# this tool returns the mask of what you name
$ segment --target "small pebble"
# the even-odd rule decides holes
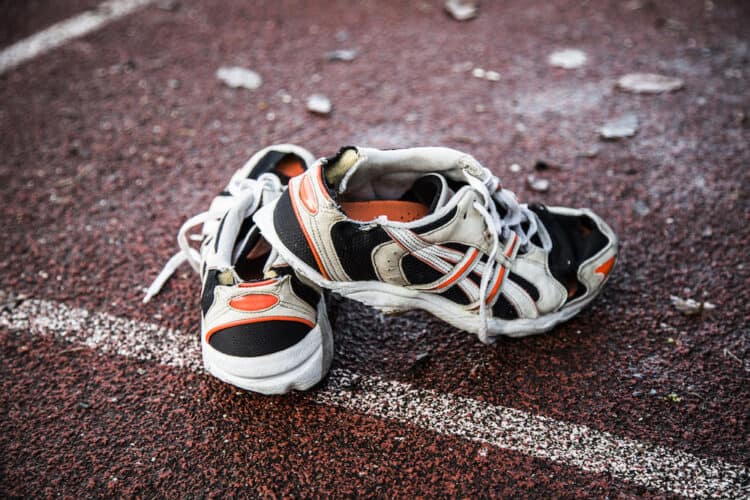
[[[466,21],[472,19],[478,15],[478,0],[447,0],[444,4],[445,11],[458,21]]]
[[[550,184],[548,180],[541,178],[537,178],[530,174],[527,178],[527,183],[530,188],[534,191],[539,192],[545,192],[549,190]]]
[[[696,315],[701,313],[704,311],[708,311],[716,309],[715,305],[707,301],[703,302],[699,302],[689,298],[685,299],[672,295],[670,298],[672,304],[677,310],[686,315]]]
[[[599,131],[601,137],[605,139],[612,140],[623,138],[631,137],[637,132],[639,124],[637,116],[633,114],[627,114],[609,121],[602,126]]]
[[[177,0],[160,0],[157,4],[157,6],[160,10],[172,12],[179,10],[181,3]]]
[[[617,81],[617,86],[623,90],[635,93],[654,93],[671,92],[681,89],[684,85],[684,81],[678,78],[649,73],[631,73],[623,76]]]
[[[326,53],[326,59],[329,61],[337,61],[348,62],[353,61],[357,56],[359,52],[355,49],[340,49],[338,50],[334,50]]]
[[[473,66],[473,63],[469,61],[458,63],[452,65],[451,67],[451,71],[455,73],[467,72],[468,71],[472,70]]]
[[[552,52],[548,57],[548,63],[552,66],[567,69],[574,69],[583,66],[587,61],[587,56],[583,51],[575,49],[564,49]]]
[[[472,75],[476,78],[485,78],[486,74],[485,70],[479,67],[477,67],[472,70]]]
[[[498,72],[494,71],[486,71],[485,75],[485,79],[489,81],[499,81],[501,76]]]
[[[637,214],[643,217],[649,214],[650,213],[650,209],[648,205],[644,202],[640,200],[636,200],[633,204],[633,208]]]
[[[519,164],[515,163],[510,166],[510,171],[513,173],[518,173],[521,171],[521,167]]]
[[[259,74],[254,71],[240,67],[221,67],[216,73],[217,78],[223,82],[226,85],[232,88],[244,88],[250,90],[257,90],[262,84],[262,79]]]
[[[320,94],[313,94],[308,98],[307,103],[307,109],[311,112],[316,114],[325,115],[329,114],[332,110],[332,104],[329,98],[324,95]]]
[[[599,153],[600,150],[598,146],[591,146],[591,147],[587,149],[578,155],[579,156],[585,158],[592,158],[596,157]]]

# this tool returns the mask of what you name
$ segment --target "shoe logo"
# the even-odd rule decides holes
[[[433,243],[425,240],[411,230],[398,228],[384,228],[392,239],[412,256],[436,270],[444,274],[442,278],[431,284],[426,290],[431,291],[440,291],[455,284],[473,301],[479,299],[479,287],[468,277],[472,272],[481,278],[486,269],[486,264],[479,259],[480,252],[477,248],[469,247],[465,253]],[[487,297],[487,302],[491,303],[495,298],[501,287],[505,273],[505,267],[497,264],[490,282],[490,292]],[[512,241],[507,245],[504,253],[507,258],[512,257],[518,238],[515,234]]]
[[[278,304],[279,300],[275,295],[265,294],[248,294],[233,299],[229,301],[230,308],[231,307],[238,310],[249,312],[255,312],[268,309]]]
[[[615,263],[616,257],[612,256],[606,261],[595,269],[595,273],[603,275],[605,277],[610,273]]]

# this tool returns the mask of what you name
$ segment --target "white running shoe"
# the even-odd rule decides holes
[[[319,160],[304,174],[294,178],[280,198],[258,211],[254,218],[264,237],[299,274],[334,292],[388,312],[421,308],[461,329],[477,334],[482,342],[491,343],[496,335],[519,337],[545,332],[576,314],[599,294],[611,271],[617,255],[617,237],[608,225],[590,210],[519,204],[514,194],[500,186],[499,180],[471,156],[449,148],[419,148],[383,151],[371,148],[345,147],[333,158]]]
[[[293,389],[306,390],[318,383],[327,373],[333,357],[333,340],[323,297],[319,289],[300,280],[260,235],[251,218],[259,207],[276,199],[282,192],[289,179],[304,172],[313,159],[312,154],[297,146],[283,144],[268,147],[257,153],[233,176],[226,189],[214,199],[208,211],[191,218],[181,228],[178,235],[179,252],[173,256],[148,290],[144,303],[154,296],[179,266],[186,261],[202,276],[201,306],[202,310],[201,342],[204,366],[213,375],[223,381],[244,389],[265,394],[283,394]],[[187,236],[190,229],[202,223],[200,252],[191,246]]]

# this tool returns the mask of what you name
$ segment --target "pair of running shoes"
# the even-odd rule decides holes
[[[519,337],[541,333],[574,316],[600,293],[617,258],[617,237],[610,227],[591,210],[520,204],[512,192],[502,187],[498,178],[467,153],[440,147],[382,150],[360,147],[344,147],[334,156],[317,160],[303,147],[280,143],[257,152],[238,170],[207,211],[186,221],[178,233],[179,252],[173,256],[147,291],[144,303],[154,295],[185,260],[201,275],[201,341],[204,366],[215,377],[240,388],[267,395],[312,388],[326,375],[333,357],[333,337],[327,316],[323,288],[389,313],[423,309],[458,328],[475,334],[488,345],[500,335]],[[189,233],[202,224],[201,235]],[[200,241],[200,249],[195,249],[190,240]]]

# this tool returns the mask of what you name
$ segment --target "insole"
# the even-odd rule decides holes
[[[367,222],[382,216],[386,216],[389,221],[410,222],[425,217],[429,212],[429,206],[418,202],[397,200],[374,200],[372,201],[363,201],[341,202],[341,209],[352,219],[362,222]]]
[[[295,156],[290,155],[283,159],[282,159],[276,167],[276,170],[280,173],[290,178],[294,177],[303,173],[305,170],[303,163]]]

